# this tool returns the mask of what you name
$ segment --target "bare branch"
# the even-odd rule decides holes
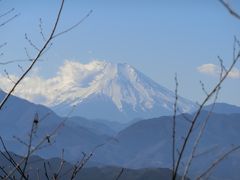
[[[15,60],[9,60],[4,62],[0,62],[0,65],[6,65],[19,62],[28,62],[33,60],[27,59],[17,59]],[[40,59],[39,60],[40,62]]]
[[[8,19],[0,24],[0,28],[1,27],[5,25],[11,21],[21,15],[19,14],[21,13],[17,14]]]
[[[175,157],[176,141],[175,143],[176,139],[176,116],[177,110],[178,94],[178,83],[177,74],[175,74],[175,95],[174,110],[173,118],[172,133],[172,178],[174,177],[175,165]]]
[[[9,14],[15,10],[15,8],[11,8],[11,9],[4,13],[0,15],[0,19],[1,18]]]
[[[25,38],[30,45],[31,46],[37,51],[41,51],[40,50],[31,40],[25,32]]]
[[[237,62],[240,58],[240,50],[237,55],[233,59],[233,61],[229,68],[227,69],[226,73],[224,73],[219,81],[213,88],[209,94],[205,98],[196,112],[194,116],[191,124],[189,128],[185,139],[180,150],[180,152],[176,165],[176,170],[175,170],[173,179],[176,179],[177,174],[180,163],[182,159],[183,154],[185,151],[187,145],[189,141],[189,140],[194,128],[199,116],[201,113],[204,106],[215,93],[217,92],[221,85],[228,76],[231,71]]]
[[[24,72],[24,70],[22,66],[18,64],[18,68],[23,72]]]
[[[16,171],[19,172],[20,175],[26,180],[27,180],[27,178],[23,172],[20,166],[17,166],[17,164],[15,160],[14,160],[12,156],[9,152],[1,136],[0,137],[0,141],[6,154],[7,154],[7,156],[3,155],[5,154],[1,152],[1,153],[5,158],[6,159],[12,164],[15,169],[16,167]],[[8,174],[5,178],[7,179],[11,177],[12,176],[8,176]]]
[[[45,34],[44,36],[43,30],[42,23],[43,25],[42,20],[40,17],[39,21],[39,25],[40,33],[42,37],[43,41],[46,41]]]
[[[4,179],[5,176],[7,176],[7,172],[4,167],[0,166],[0,170],[3,172],[4,176],[0,176],[1,179]],[[10,177],[11,180],[12,180],[14,179]]]
[[[51,140],[50,140],[59,130],[69,118],[74,109],[74,107],[68,114],[64,120],[55,128],[48,134],[43,137],[39,142],[37,145],[32,148],[31,149],[29,153],[29,156],[33,154],[35,152],[39,150],[42,146],[43,145],[47,142],[47,143],[51,143]],[[6,178],[7,180],[7,178],[12,176],[12,174],[14,174],[17,169],[18,168],[25,162],[27,157],[25,157],[11,170]]]
[[[66,33],[67,33],[82,23],[92,12],[92,10],[81,20],[78,23],[71,27],[61,32],[56,34],[56,32],[60,18],[62,11],[64,3],[65,0],[62,0],[61,3],[61,5],[57,15],[57,17],[52,30],[48,38],[42,47],[38,52],[36,56],[32,61],[32,62],[25,72],[21,75],[21,76],[13,86],[4,98],[0,104],[0,110],[2,109],[4,105],[7,101],[16,88],[20,83],[26,76],[31,70],[35,64],[36,64],[40,57],[44,54],[46,49],[48,49],[49,45],[51,45],[52,40],[57,37]]]
[[[39,119],[38,117],[38,113],[36,113],[34,118],[32,122],[32,125],[31,130],[29,136],[29,140],[27,148],[27,153],[25,157],[25,161],[23,166],[23,170],[22,168],[24,175],[28,164],[29,159],[31,154],[30,155],[32,147],[33,136],[36,132],[36,130],[38,126]]]
[[[218,94],[220,89],[219,87],[215,95],[214,101],[209,112],[208,112],[207,116],[204,121],[200,129],[197,137],[191,150],[187,164],[186,164],[184,173],[182,177],[182,180],[185,180],[186,176],[187,177],[189,170],[190,167],[192,163],[193,159],[195,156],[197,148],[203,135],[207,124],[209,119],[210,119],[211,116],[217,100],[218,96]],[[221,74],[220,77],[222,76]]]
[[[56,34],[56,35],[53,36],[53,38],[55,38],[72,30],[78,26],[83,22],[92,14],[93,10],[90,10],[81,20],[69,28],[61,32]]]
[[[6,69],[4,69],[4,72],[6,76],[6,78],[14,84],[16,83],[10,76]]]
[[[195,153],[194,158],[199,158],[199,157],[209,153],[217,149],[219,147],[217,144],[201,152],[198,152],[198,154],[196,154]]]
[[[208,96],[208,92],[206,91],[204,83],[201,81],[200,82],[202,90],[205,94],[207,96]]]
[[[121,170],[117,176],[115,180],[119,180],[123,173],[125,169],[126,168],[121,168]]]
[[[65,163],[64,156],[64,150],[63,148],[61,158],[61,162],[59,167],[56,173],[54,173],[53,178],[53,180],[57,180],[58,179],[61,172],[63,168]]]
[[[31,64],[28,68],[22,75],[14,85],[8,93],[0,104],[0,111],[10,96],[14,91],[15,89],[25,77],[30,71],[36,63],[41,56],[43,52],[47,47],[53,38],[54,35],[57,28],[58,24],[60,18],[64,3],[64,0],[62,0],[60,8],[54,25],[50,35],[48,39],[43,46],[39,51]]]
[[[44,174],[47,180],[50,180],[47,169],[46,164],[44,161]]]
[[[223,0],[219,0],[220,3],[228,10],[230,14],[240,20],[240,16],[237,12],[233,10],[227,2]]]
[[[13,139],[17,140],[19,143],[27,147],[28,147],[28,144],[18,137],[17,136],[13,136]]]
[[[209,168],[196,178],[198,180],[202,179],[208,174],[221,162],[231,154],[236,151],[240,149],[240,146],[237,146],[233,148],[221,155],[218,159],[213,162]]]

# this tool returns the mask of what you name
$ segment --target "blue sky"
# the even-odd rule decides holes
[[[64,11],[62,15],[59,31],[74,24],[86,14],[89,10],[93,9],[93,14],[82,24],[71,32],[62,36],[55,40],[53,46],[37,65],[38,74],[43,77],[50,77],[54,75],[65,60],[74,60],[82,63],[86,63],[95,59],[113,62],[122,62],[130,64],[160,84],[174,91],[174,74],[177,72],[180,84],[180,91],[181,95],[194,101],[199,101],[204,97],[199,81],[201,80],[205,83],[206,89],[210,89],[215,82],[219,79],[215,76],[209,75],[200,72],[196,69],[203,64],[218,64],[217,55],[222,56],[227,67],[232,61],[232,52],[233,36],[235,35],[240,38],[240,22],[231,16],[227,12],[217,0],[187,0],[183,1],[171,0],[123,0],[119,1],[115,0],[83,0],[79,1],[75,0],[66,0]],[[13,7],[20,13],[20,16],[6,26],[0,29],[1,37],[1,42],[8,42],[8,45],[2,49],[5,55],[0,58],[1,62],[14,59],[26,59],[24,47],[28,48],[30,54],[34,55],[36,53],[28,44],[24,38],[25,32],[38,45],[42,44],[38,26],[40,17],[42,18],[44,31],[47,35],[55,18],[59,5],[60,1],[52,1],[44,0],[40,1],[28,0],[19,1],[15,0],[2,0],[0,8],[0,13]],[[240,105],[240,78],[233,78],[228,80],[224,83],[219,101]],[[11,74],[19,74],[21,71],[16,64],[0,67],[0,74],[6,69]],[[233,6],[240,12],[240,3],[236,1],[231,1]],[[26,67],[28,63],[21,63],[21,66]],[[238,70],[240,66],[237,63]]]

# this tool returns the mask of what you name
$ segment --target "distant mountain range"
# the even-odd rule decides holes
[[[167,116],[158,118],[140,121],[120,131],[116,137],[118,139],[118,143],[114,143],[108,144],[97,152],[94,161],[105,161],[106,164],[116,165],[133,168],[154,167],[171,167],[171,140],[172,136],[171,132],[172,122],[172,117]],[[223,152],[225,152],[235,146],[240,144],[239,138],[240,134],[239,130],[240,126],[240,114],[225,115],[221,114],[215,114],[213,113],[210,119],[203,137],[202,138],[197,152],[197,156],[194,160],[192,165],[190,177],[194,177],[208,167],[214,160],[219,158]],[[218,166],[214,170],[211,174],[218,179],[237,179],[240,175],[237,169],[240,165],[239,156],[240,150],[230,156]],[[180,142],[182,142],[182,137],[185,136],[187,127],[189,124],[181,114],[177,118],[177,133],[176,135],[179,148],[180,146]],[[184,156],[185,161],[186,161],[193,142],[191,141]],[[208,113],[203,111],[199,121],[203,121],[206,117]],[[188,119],[192,119],[192,115],[184,114]],[[196,129],[193,136],[196,136]]]
[[[216,103],[214,106],[213,112],[221,114],[229,114],[240,113],[240,107],[235,105],[231,105],[226,103]],[[204,110],[208,111],[212,110],[211,109],[212,104],[206,106],[205,105]]]
[[[58,173],[58,179],[63,180],[70,179],[74,168],[74,165],[65,161],[60,171],[59,171],[59,167],[61,167],[62,161],[60,158],[43,159],[38,156],[33,156],[29,158],[29,163],[27,167],[27,171],[30,179],[36,179],[37,176],[40,180],[49,179],[53,179],[50,177],[54,177],[54,174]],[[172,173],[170,169],[164,168],[146,168],[142,169],[124,169],[119,179],[130,180],[160,180],[158,179],[170,180]],[[75,180],[97,180],[101,179],[106,180],[115,180],[119,175],[123,168],[119,167],[107,166],[105,167],[85,167],[76,175]],[[10,172],[14,168],[11,163],[4,158],[2,154],[0,154],[0,158],[1,166],[4,167],[6,172]],[[20,162],[22,157],[10,152],[11,155],[16,162]],[[15,172],[14,175],[16,179],[20,179],[20,176],[18,172]],[[0,170],[0,176],[6,175]],[[180,176],[176,179],[180,180]],[[44,162],[46,168],[44,168]]]
[[[35,143],[36,143],[43,138],[48,134],[54,130],[61,122],[67,120],[63,127],[57,132],[54,147],[52,146],[46,151],[42,151],[41,155],[45,157],[53,157],[57,156],[61,153],[61,149],[65,147],[67,153],[69,157],[80,156],[82,151],[88,151],[100,143],[104,143],[107,138],[116,134],[115,129],[108,126],[100,122],[92,121],[86,119],[81,117],[71,117],[73,118],[60,117],[54,113],[51,109],[40,105],[36,105],[27,101],[23,99],[18,98],[12,95],[4,108],[0,112],[0,129],[1,135],[7,142],[9,148],[15,152],[22,154],[26,153],[25,152],[25,146],[12,137],[14,136],[20,138],[24,141],[26,141],[31,128],[32,122],[37,112],[40,120],[38,127],[38,132],[35,138]],[[0,91],[0,101],[5,94]],[[68,147],[70,148],[68,153]],[[118,126],[115,127],[119,128]]]
[[[104,120],[91,120],[80,117],[69,117],[63,126],[52,140],[54,143],[50,147],[40,150],[37,154],[43,157],[48,158],[60,156],[63,147],[65,150],[65,158],[71,162],[78,160],[82,152],[91,152],[97,145],[104,144],[103,146],[97,149],[89,163],[92,166],[116,166],[130,168],[167,168],[171,167],[171,136],[172,116],[163,116],[158,118],[134,121],[127,124],[121,124],[117,122]],[[14,96],[11,96],[5,107],[0,112],[0,134],[4,139],[9,149],[14,152],[21,154],[25,154],[26,149],[24,145],[18,142],[13,136],[26,140],[36,111],[39,115],[40,119],[39,128],[34,143],[36,143],[43,137],[55,128],[59,123],[66,118],[60,117],[48,108],[43,106],[34,104]],[[212,114],[201,142],[198,151],[199,156],[195,159],[191,172],[192,177],[208,166],[214,159],[219,157],[221,153],[236,145],[240,145],[240,120],[240,108],[238,107],[226,104],[216,104],[216,107],[221,107],[221,115],[213,112]],[[214,176],[223,179],[236,179],[240,176],[239,171],[234,168],[240,166],[239,153],[234,153],[219,166],[213,173]],[[177,115],[177,142],[181,142],[189,123],[184,117],[188,119],[192,118],[191,114]],[[208,111],[203,111],[200,117],[199,122],[203,120],[206,116]],[[0,91],[0,100],[4,97],[4,92]],[[185,155],[186,159],[191,145]],[[209,108],[207,105],[205,110]]]

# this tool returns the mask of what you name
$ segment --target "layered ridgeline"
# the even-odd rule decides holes
[[[172,116],[163,116],[163,117],[145,120],[141,120],[130,125],[119,126],[118,122],[99,121],[95,121],[77,117],[68,118],[64,125],[51,140],[53,144],[41,149],[36,154],[46,158],[60,157],[63,147],[65,153],[64,158],[70,162],[74,162],[78,160],[82,157],[82,152],[88,153],[103,143],[105,145],[98,148],[89,162],[87,166],[114,166],[130,168],[167,168],[171,167],[171,146],[172,130]],[[40,120],[37,133],[34,137],[33,146],[37,144],[48,134],[58,126],[60,122],[66,120],[66,118],[57,116],[54,112],[44,106],[34,104],[14,96],[11,96],[9,100],[0,112],[0,135],[4,140],[9,150],[21,155],[25,155],[27,147],[12,136],[17,137],[26,142],[28,141],[31,124],[37,112]],[[190,172],[189,177],[194,177],[207,168],[214,160],[219,158],[222,153],[240,144],[239,138],[240,134],[240,107],[224,104],[216,104],[216,111],[220,108],[226,111],[220,111],[227,114],[218,114],[212,113],[201,141],[198,148],[197,154]],[[213,179],[239,179],[240,174],[238,168],[240,165],[239,151],[232,154],[213,171]],[[176,132],[177,142],[181,142],[183,137],[186,133],[189,122],[184,118],[192,119],[194,115],[188,114],[177,116],[177,127]],[[203,121],[209,113],[203,111],[200,116],[198,122]],[[185,163],[188,157],[191,147],[189,145],[183,159]],[[0,91],[0,101],[6,94]],[[193,136],[195,136],[198,129],[195,129]]]
[[[74,62],[68,62],[68,66],[71,66],[72,72],[74,75],[68,84],[68,89],[58,91],[58,95],[56,99],[53,99],[50,105],[59,115],[65,115],[75,105],[74,115],[90,118],[107,119],[113,121],[126,121],[138,118],[147,118],[156,117],[164,115],[169,115],[173,113],[173,105],[175,100],[175,96],[173,92],[155,82],[128,64],[117,64],[99,61],[94,61],[88,64],[82,64]],[[179,112],[192,112],[196,107],[194,103],[179,96],[178,106]]]

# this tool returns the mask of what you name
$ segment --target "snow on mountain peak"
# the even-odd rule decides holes
[[[149,117],[157,116],[163,114],[172,113],[175,97],[173,92],[161,86],[128,64],[122,63],[112,63],[104,61],[98,61],[96,60],[85,64],[74,61],[66,61],[54,77],[48,79],[44,79],[38,76],[27,77],[19,87],[16,94],[29,100],[47,105],[51,107],[61,107],[67,109],[74,105],[79,106],[77,115],[79,115],[88,117],[89,114],[94,117],[103,118],[110,111],[120,113],[124,118]],[[178,102],[180,111],[187,112],[193,110],[195,105],[192,102],[180,97]],[[0,82],[2,89],[6,90],[8,86],[7,81],[0,76]],[[10,76],[13,80],[18,77]]]
[[[122,110],[123,102],[130,104],[131,102],[133,107],[135,107],[137,103],[137,99],[136,94],[136,86],[134,89],[134,82],[137,86],[137,73],[134,68],[127,64],[119,64],[111,63],[103,61],[94,61],[87,64],[81,64],[76,62],[72,62],[68,61],[60,70],[60,74],[68,74],[67,78],[63,81],[68,83],[68,88],[73,89],[72,93],[65,94],[59,98],[59,102],[54,102],[57,104],[68,101],[68,103],[77,104],[81,102],[86,98],[92,95],[97,94],[102,94],[112,99],[112,100],[119,110]],[[146,102],[146,104],[150,104],[150,102]],[[148,105],[149,107],[152,105]],[[130,92],[126,91],[129,90]]]
[[[133,67],[127,64],[119,63],[118,64],[106,62],[98,61],[94,61],[87,64],[82,64],[73,62],[73,71],[76,71],[77,73],[73,72],[74,76],[70,78],[75,81],[70,85],[70,89],[75,89],[70,93],[66,94],[62,96],[56,104],[59,104],[65,102],[69,103],[73,105],[77,105],[88,98],[98,95],[102,95],[108,97],[120,111],[124,111],[124,106],[129,106],[135,111],[147,111],[153,108],[155,105],[160,103],[164,108],[171,110],[174,100],[174,94],[170,91],[154,82]],[[182,109],[185,113],[189,110],[186,104]]]

